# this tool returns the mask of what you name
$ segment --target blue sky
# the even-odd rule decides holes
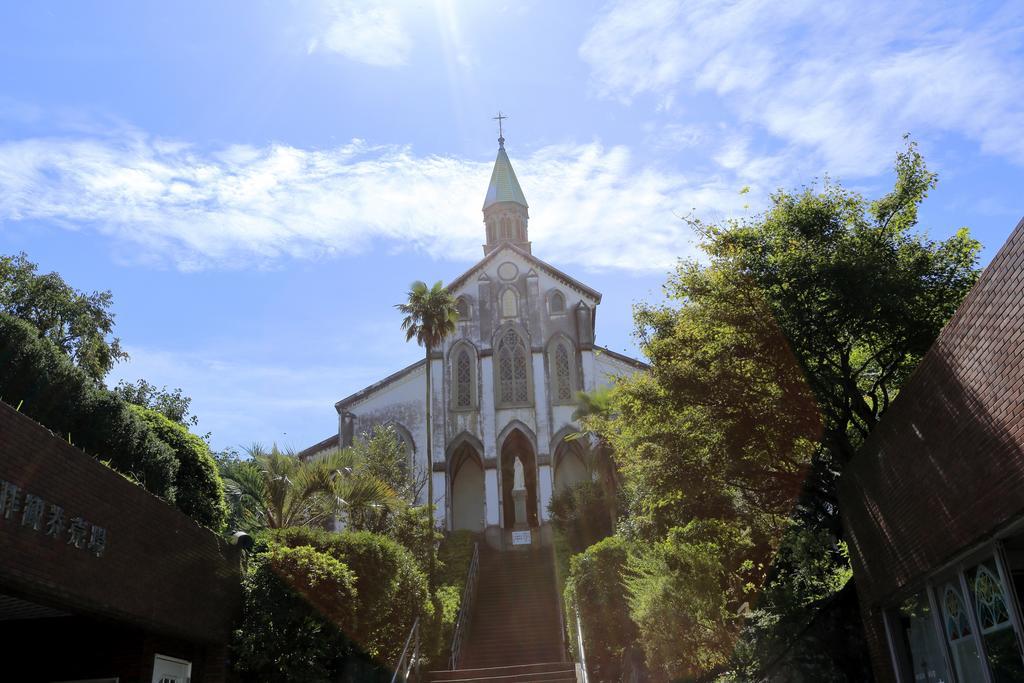
[[[870,195],[885,191],[903,133],[912,133],[941,182],[922,210],[922,227],[938,239],[966,224],[983,243],[987,262],[1024,212],[1024,49],[1024,6],[1018,3],[759,2],[495,2],[424,0],[417,2],[38,2],[0,4],[0,254],[24,250],[47,271],[56,270],[78,288],[113,290],[118,334],[133,356],[110,375],[184,388],[215,447],[276,442],[301,449],[336,430],[334,401],[419,358],[420,349],[403,341],[394,309],[412,279],[451,280],[476,262],[483,238],[480,208],[496,149],[495,111],[507,112],[506,145],[530,204],[533,252],[605,293],[598,317],[598,342],[634,354],[630,306],[655,297],[675,258],[692,254],[692,238],[678,217],[689,212],[711,220],[760,211],[775,187],[795,187],[826,173]]]

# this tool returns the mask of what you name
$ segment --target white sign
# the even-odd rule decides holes
[[[512,531],[512,541],[513,545],[530,545],[532,542],[532,536],[531,531]]]

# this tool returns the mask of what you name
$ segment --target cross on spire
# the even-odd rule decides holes
[[[510,117],[506,116],[499,110],[497,116],[493,117],[493,120],[497,120],[499,124],[499,145],[503,147],[504,142],[502,121]]]

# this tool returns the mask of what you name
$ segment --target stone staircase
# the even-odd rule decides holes
[[[475,607],[460,669],[453,671],[434,671],[427,676],[430,681],[467,683],[481,681],[508,683],[523,681],[540,681],[559,682],[576,680],[574,663],[565,661],[562,639],[557,593],[554,580],[552,555],[550,549],[502,552],[481,549],[479,581]]]

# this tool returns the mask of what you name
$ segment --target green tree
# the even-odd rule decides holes
[[[185,426],[170,419],[156,410],[133,405],[131,410],[143,419],[158,438],[174,450],[178,463],[175,481],[176,494],[175,503],[178,508],[201,524],[216,531],[222,531],[227,521],[227,510],[223,483],[216,464],[206,443],[200,438],[189,432]]]
[[[43,338],[32,324],[0,312],[0,398],[89,454],[143,485],[147,490],[171,503],[176,501],[175,479],[179,464],[172,448],[159,439],[140,416],[136,415],[127,403],[89,376],[50,340]]]
[[[343,672],[355,649],[350,636],[355,630],[357,601],[356,576],[342,561],[308,546],[290,547],[273,546],[251,558],[245,571],[242,584],[243,601],[241,618],[233,635],[233,647],[236,667],[246,680],[273,681],[336,681]]]
[[[414,504],[426,483],[426,473],[416,469],[415,465],[410,459],[404,443],[393,426],[384,425],[374,429],[371,433],[358,437],[350,447],[366,472],[386,483],[407,503]]]
[[[198,426],[198,417],[190,413],[192,399],[184,394],[183,390],[179,387],[170,392],[166,386],[159,388],[143,379],[139,379],[134,384],[122,379],[112,391],[127,402],[153,410],[163,415],[174,422],[191,427]]]
[[[41,275],[37,273],[38,265],[28,260],[26,253],[21,253],[16,256],[0,256],[0,311],[26,321],[35,327],[44,338],[52,342],[92,379],[99,380],[106,375],[115,363],[128,357],[117,338],[112,336],[114,316],[110,311],[112,296],[109,291],[85,293],[70,286],[56,272]]]
[[[646,541],[630,561],[631,612],[651,664],[665,675],[703,675],[726,667],[741,626],[740,613],[775,630],[749,628],[746,634],[787,647],[785,633],[804,633],[812,617],[819,630],[832,621],[807,612],[834,605],[850,572],[839,545],[842,534],[834,488],[843,467],[873,427],[977,277],[978,245],[963,228],[944,242],[932,240],[916,230],[918,207],[936,181],[912,143],[897,157],[895,189],[873,202],[830,181],[793,193],[777,191],[764,214],[714,225],[690,220],[702,237],[703,260],[681,262],[666,285],[667,303],[636,308],[638,334],[651,371],[619,382],[609,395],[591,403],[580,419],[611,448],[624,480],[625,519],[619,525],[625,536]],[[742,645],[763,661],[773,658],[748,639]],[[798,549],[776,554],[785,538]]]
[[[306,525],[326,524],[340,515],[350,525],[356,525],[377,506],[395,506],[402,503],[394,491],[385,483],[362,470],[356,454],[349,450],[332,450],[308,460],[301,460],[292,453],[279,451],[275,445],[269,452],[258,444],[248,450],[249,459],[234,462],[227,466],[224,484],[234,520],[243,528],[252,530],[285,528]]]
[[[673,527],[685,525],[693,518],[729,519],[759,527],[752,532],[762,548],[781,535],[821,432],[820,418],[802,373],[763,299],[743,274],[717,264],[682,263],[665,288],[670,300],[662,305],[638,305],[635,314],[642,349],[651,362],[649,371],[619,381],[609,395],[601,398],[599,410],[589,410],[580,418],[583,428],[594,433],[610,447],[624,479],[625,529],[632,537],[659,540]]]
[[[425,370],[426,444],[428,505],[433,516],[434,497],[433,484],[433,465],[431,411],[431,357],[434,349],[439,349],[445,338],[454,333],[458,319],[457,301],[440,280],[430,287],[421,281],[414,281],[410,287],[407,302],[395,305],[404,316],[401,327],[406,333],[407,341],[414,339],[425,349]],[[433,584],[435,571],[435,560],[432,553],[430,561],[429,578]]]
[[[582,481],[553,493],[548,508],[552,525],[557,532],[562,534],[573,553],[581,552],[588,547],[611,535],[614,531],[607,498],[602,483],[593,481]]]
[[[416,617],[421,616],[427,623],[432,615],[426,578],[413,556],[407,549],[387,537],[363,531],[347,531],[336,533],[303,527],[268,531],[267,536],[272,543],[292,547],[309,546],[342,562],[355,574],[356,604],[356,627],[349,635],[365,653],[389,665],[396,661]]]
[[[624,657],[635,645],[638,630],[630,615],[627,592],[624,583],[629,550],[627,542],[619,536],[610,536],[571,558],[569,575],[565,588],[565,611],[569,625],[570,642],[578,658],[580,648],[575,627],[575,616],[577,611],[581,620],[589,679],[596,681],[618,682],[625,679],[627,672],[622,670]]]
[[[696,518],[684,526],[672,528],[664,540],[629,556],[626,583],[631,615],[639,630],[648,665],[665,680],[698,679],[723,668],[729,660],[742,617],[736,601],[738,597],[752,597],[756,586],[751,580],[753,567],[749,557],[754,543],[742,529],[730,521]]]
[[[841,464],[849,461],[977,278],[978,244],[963,227],[945,241],[934,241],[916,231],[919,206],[937,181],[912,141],[896,158],[894,190],[874,201],[827,180],[822,188],[809,187],[798,193],[776,192],[769,210],[762,216],[712,225],[691,221],[705,239],[702,245],[712,265],[742,273],[757,287],[801,366],[825,417],[825,442]]]

